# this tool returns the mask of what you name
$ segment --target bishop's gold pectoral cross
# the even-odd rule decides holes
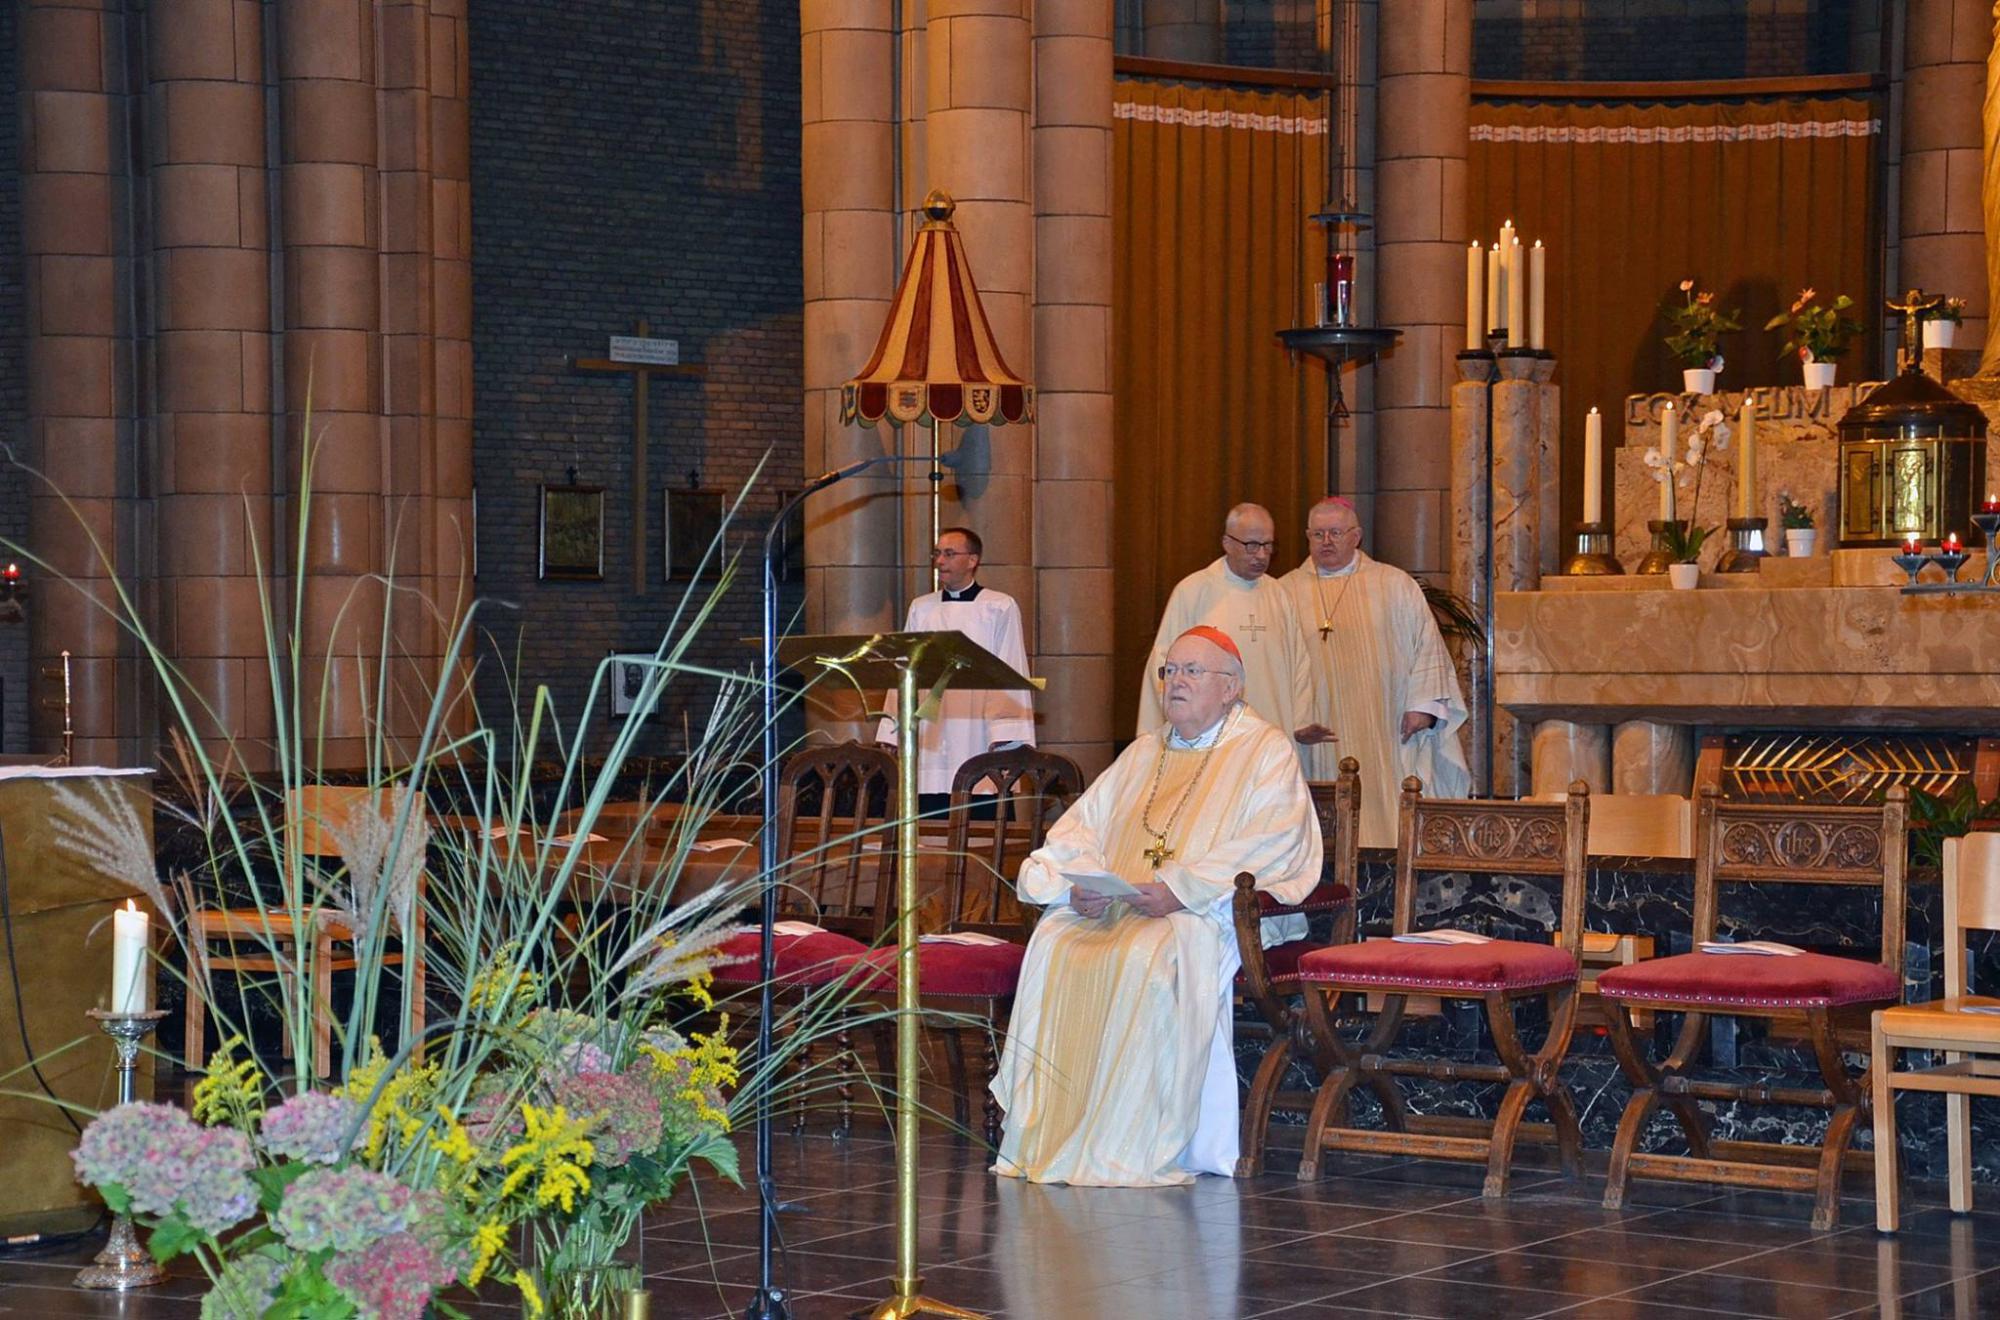
[[[1165,861],[1173,859],[1176,855],[1175,850],[1168,846],[1164,835],[1157,835],[1153,845],[1143,850],[1143,855],[1147,857],[1153,869],[1158,870]]]

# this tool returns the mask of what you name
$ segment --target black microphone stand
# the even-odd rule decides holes
[[[777,735],[777,670],[778,596],[774,552],[777,534],[792,511],[809,496],[872,467],[888,463],[916,461],[902,455],[876,455],[821,474],[779,507],[764,537],[762,592],[762,817],[759,852],[762,885],[760,923],[757,1054],[759,1070],[768,1070],[771,1054],[772,996],[779,846],[777,831],[778,752]],[[774,1285],[772,1268],[778,1206],[771,1170],[771,1076],[763,1077],[756,1110],[755,1169],[760,1211],[758,1287],[745,1314],[745,1320],[792,1320],[785,1290]]]

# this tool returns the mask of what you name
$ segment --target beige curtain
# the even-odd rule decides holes
[[[1324,488],[1324,371],[1316,360],[1289,361],[1275,332],[1307,321],[1314,283],[1324,278],[1324,238],[1308,217],[1320,208],[1324,187],[1325,97],[1317,93],[1264,93],[1172,82],[1120,80],[1114,110],[1115,515],[1114,727],[1124,740],[1136,709],[1140,672],[1168,595],[1177,580],[1217,556],[1223,515],[1232,503],[1252,500],[1270,507],[1279,525],[1278,566],[1302,558],[1304,510]]]
[[[1877,286],[1881,237],[1878,195],[1881,106],[1871,98],[1831,97],[1709,104],[1474,103],[1469,165],[1469,222],[1486,241],[1511,217],[1525,239],[1549,243],[1549,334],[1562,390],[1564,524],[1580,517],[1583,419],[1593,404],[1608,416],[1607,441],[1616,444],[1626,394],[1680,389],[1680,365],[1665,349],[1661,306],[1689,276],[1743,312],[1744,332],[1725,338],[1721,390],[1800,384],[1799,362],[1777,358],[1782,336],[1761,328],[1805,287],[1853,296],[1868,330],[1840,364],[1843,379],[1873,378],[1882,291]]]

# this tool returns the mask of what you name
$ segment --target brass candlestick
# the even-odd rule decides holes
[[[1762,558],[1767,554],[1765,538],[1766,519],[1762,517],[1742,518],[1732,517],[1726,521],[1731,538],[1731,545],[1718,559],[1714,571],[1721,573],[1744,573],[1760,571]]]
[[[166,1280],[167,1273],[138,1242],[130,1217],[122,1213],[116,1215],[105,1247],[94,1258],[93,1263],[80,1270],[74,1281],[76,1288],[121,1291],[156,1285]],[[136,1013],[115,1013],[94,1009],[87,1013],[114,1040],[117,1052],[119,1104],[131,1104],[135,1098],[136,1062],[140,1043],[166,1015],[162,1009]]]
[[[1681,534],[1685,534],[1688,524],[1681,520],[1668,521],[1655,519],[1648,521],[1647,527],[1652,536],[1652,547],[1637,565],[1635,572],[1640,575],[1664,575],[1675,559],[1668,545],[1669,529],[1678,529]]]
[[[1573,527],[1577,547],[1563,567],[1563,576],[1623,575],[1624,570],[1612,551],[1612,533],[1608,521],[1580,522]]]

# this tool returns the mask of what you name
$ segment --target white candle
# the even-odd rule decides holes
[[[1737,517],[1747,519],[1755,516],[1757,477],[1755,435],[1756,404],[1753,393],[1746,392],[1740,415],[1740,464],[1737,486]]]
[[[1487,330],[1500,329],[1504,314],[1504,306],[1502,299],[1504,288],[1504,276],[1500,247],[1496,244],[1488,251],[1485,299]]]
[[[1522,245],[1517,237],[1512,244],[1507,276],[1508,312],[1508,348],[1521,348],[1527,345],[1528,324],[1526,312],[1526,292],[1525,281],[1522,277],[1524,265]]]
[[[1545,350],[1547,346],[1546,331],[1546,250],[1539,238],[1528,253],[1529,259],[1529,347],[1538,350]]]
[[[145,971],[149,948],[149,916],[128,899],[126,909],[114,912],[113,969],[111,1007],[113,1013],[140,1013],[149,1009]]]
[[[1468,250],[1466,271],[1467,281],[1465,308],[1465,351],[1474,352],[1484,349],[1485,327],[1480,323],[1485,311],[1484,279],[1485,265],[1480,242],[1473,241]]]
[[[1660,520],[1669,523],[1676,521],[1676,499],[1674,469],[1674,461],[1677,450],[1677,415],[1672,402],[1667,402],[1663,417],[1660,443],[1660,452],[1664,458],[1663,469],[1664,476],[1661,482]]]
[[[1583,521],[1587,523],[1602,522],[1602,417],[1598,407],[1591,407],[1586,419],[1583,486]]]

